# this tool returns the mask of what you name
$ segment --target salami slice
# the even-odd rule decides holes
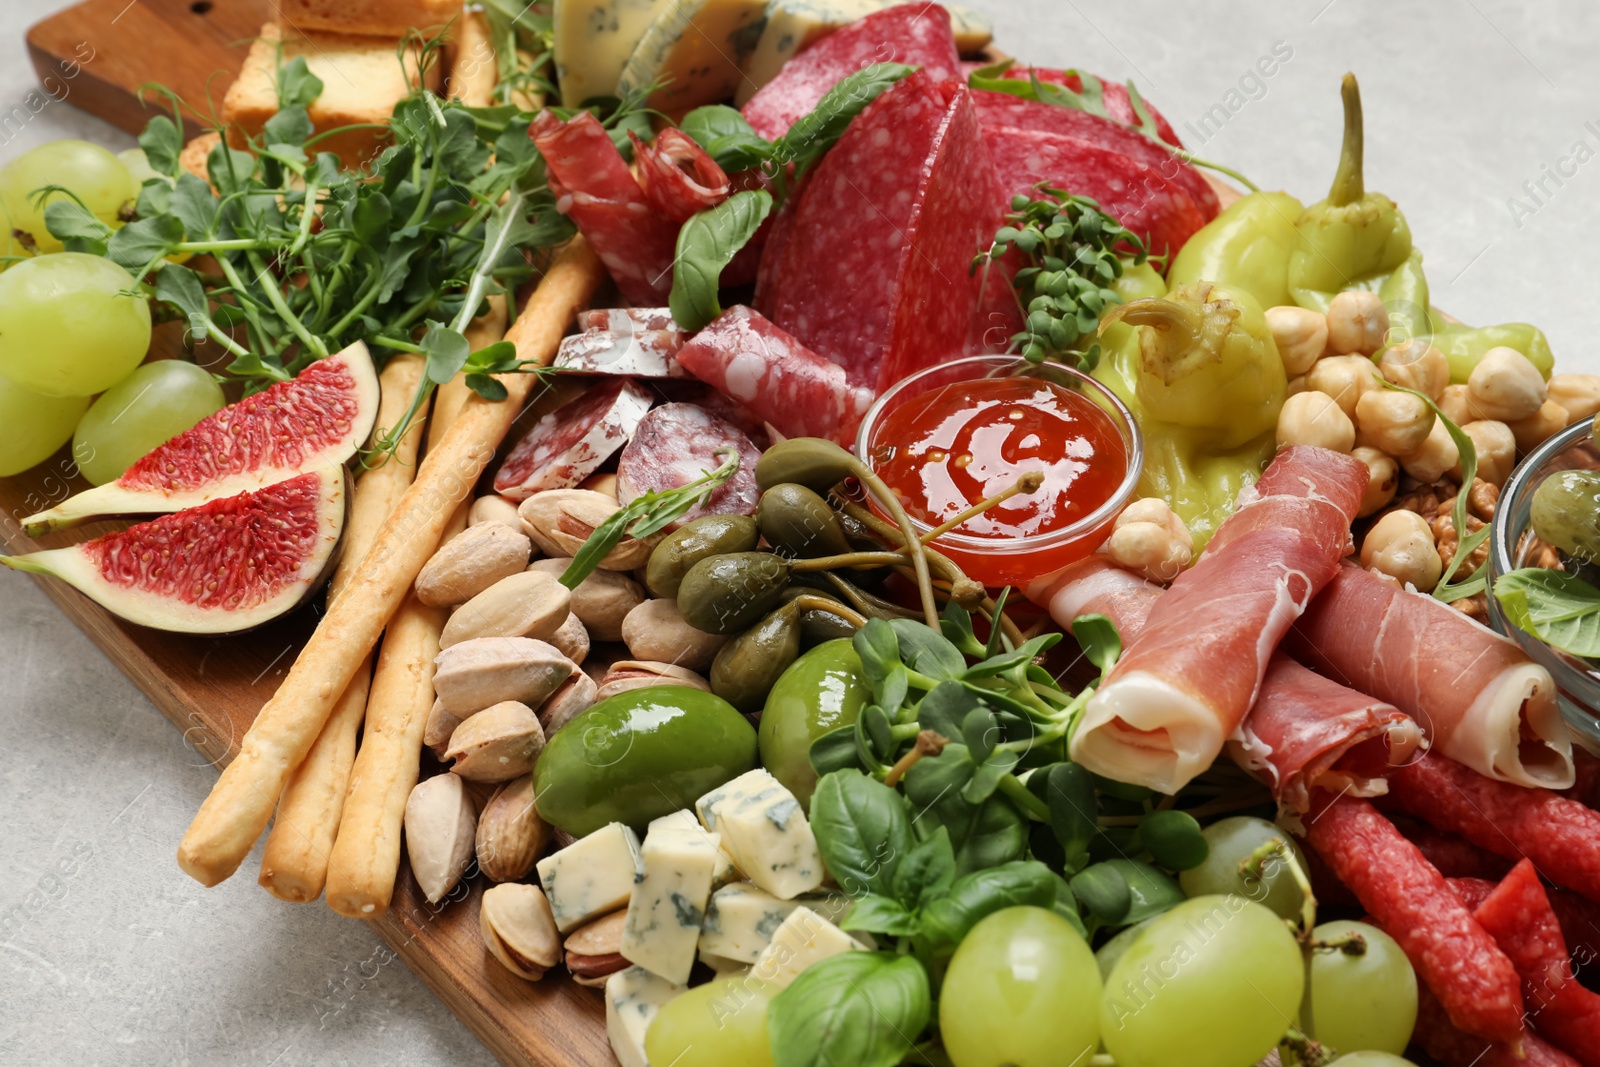
[[[683,333],[678,330],[627,329],[619,332],[607,329],[591,328],[581,333],[564,337],[552,364],[557,368],[575,373],[618,375],[642,378],[666,378],[687,376],[675,357],[683,342]]]
[[[685,486],[721,464],[717,451],[731,447],[739,453],[740,466],[732,478],[714,491],[705,504],[690,511],[679,520],[677,526],[706,514],[754,514],[759,498],[754,471],[761,453],[738,427],[694,404],[672,403],[653,409],[639,424],[618,460],[617,483],[620,502],[625,505],[649,491],[663,491]]]
[[[496,492],[518,502],[542,490],[576,487],[628,441],[650,409],[653,399],[648,391],[626,377],[602,381],[577,398],[541,418],[510,452],[493,481]]]
[[[1137,126],[1138,119],[1126,87],[1122,84],[1101,79],[1105,109],[1111,119],[1128,126]],[[1075,91],[1082,91],[1082,80],[1077,71],[1042,68],[1012,67],[1004,76],[1008,78],[1026,80],[1035,75],[1042,81],[1064,86]],[[1161,138],[1169,144],[1182,147],[1174,129],[1161,113],[1146,101],[1146,106]]]
[[[529,131],[547,166],[548,183],[556,198],[556,209],[571,218],[607,268],[623,295],[634,304],[662,304],[670,291],[678,226],[653,208],[606,131],[592,113],[582,112],[566,122],[547,109],[536,117]]]
[[[669,127],[661,132],[654,143],[647,145],[630,130],[629,136],[633,144],[638,179],[647,200],[660,215],[679,224],[700,211],[717,205],[727,198],[731,188],[729,178],[703,148],[680,129]]]
[[[1413,845],[1365,799],[1319,793],[1314,797],[1313,816],[1306,821],[1306,839],[1385,931],[1396,939],[1423,981],[1433,991],[1456,1027],[1480,1038],[1514,1047],[1524,1037],[1520,980],[1513,965],[1448,884]]]
[[[974,103],[982,125],[1011,127],[1069,136],[1122,155],[1149,168],[1170,186],[1183,193],[1192,201],[1207,222],[1221,209],[1215,190],[1197,169],[1144,135],[1117,122],[1080,110],[1027,99],[995,91],[973,90]]]
[[[1577,1061],[1534,1034],[1525,1034],[1519,1048],[1496,1042],[1488,1042],[1463,1031],[1454,1025],[1440,1001],[1426,987],[1418,987],[1418,1012],[1412,1041],[1445,1067],[1580,1067]]]
[[[1163,176],[1160,170],[1121,153],[1101,147],[1081,139],[1047,131],[1003,126],[986,126],[983,134],[1005,206],[1015,194],[1033,196],[1035,184],[1042,181],[1097,201],[1104,210],[1145,241],[1147,250],[1154,255],[1174,253],[1209,220],[1189,196]]]
[[[1491,886],[1508,872],[1512,865],[1510,861],[1478,847],[1455,835],[1439,831],[1423,822],[1393,812],[1390,817],[1406,838],[1416,845],[1431,864],[1450,880],[1454,886],[1458,880],[1485,880]]]
[[[653,308],[622,308],[588,309],[578,312],[577,323],[580,330],[601,329],[622,332],[633,330],[678,330],[668,307]]]
[[[963,354],[979,311],[982,279],[969,270],[974,254],[990,245],[1002,211],[968,93],[958,86],[949,99],[920,71],[888,90],[854,120],[842,138],[811,174],[780,243],[759,311],[817,353],[843,366],[851,384],[880,391],[909,373]]]
[[[860,69],[876,63],[893,62],[920,67],[935,83],[959,75],[959,58],[948,12],[937,4],[907,3],[874,12],[832,33],[787,62],[777,76],[754,95],[742,108],[743,115],[759,135],[772,141],[786,133],[797,120],[814,110],[821,99],[838,81]]]
[[[691,374],[749,408],[785,437],[812,436],[850,443],[857,425],[876,396],[871,390],[850,385],[842,368],[814,353],[757,312],[743,305],[731,308],[683,346],[676,361]]]

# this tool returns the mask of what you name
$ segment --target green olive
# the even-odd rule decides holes
[[[691,806],[704,793],[757,766],[756,730],[730,704],[709,692],[682,686],[653,686],[621,693],[595,704],[552,735],[534,767],[539,814],[553,826],[579,837],[618,820],[642,831],[650,820]]]
[[[762,535],[775,550],[792,557],[809,558],[842,555],[850,552],[851,548],[832,509],[821,495],[804,486],[794,483],[781,483],[766,490],[761,496],[757,512],[757,521]]]
[[[779,483],[796,483],[807,487],[818,493],[825,493],[840,481],[854,474],[857,461],[851,454],[835,443],[820,438],[800,437],[780,442],[767,450],[756,465],[755,474],[758,488],[764,491]]]
[[[760,756],[767,769],[807,807],[818,777],[808,758],[812,741],[831,730],[855,723],[863,707],[872,702],[871,688],[851,641],[840,639],[821,644],[799,657],[775,682],[766,700],[759,727]]]
[[[756,547],[759,537],[756,521],[749,516],[713,514],[689,522],[662,540],[651,553],[646,570],[646,585],[656,597],[676,598],[684,575],[697,562],[713,555],[750,551]]]
[[[1530,520],[1536,535],[1571,556],[1586,561],[1600,560],[1600,471],[1569,470],[1555,473],[1545,478],[1536,489],[1531,502]]]
[[[744,551],[710,556],[695,563],[684,576],[678,590],[677,603],[681,616],[692,626],[707,633],[722,635],[738,634],[748,629],[780,603],[789,580],[790,566],[788,561],[772,553]]]
[[[710,689],[742,712],[753,712],[760,710],[771,688],[786,668],[796,660],[800,652],[800,607],[791,603],[774,610],[749,630],[726,643],[717,653],[709,673]]]

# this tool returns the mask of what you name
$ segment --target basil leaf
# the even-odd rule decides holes
[[[1011,862],[971,873],[955,880],[944,897],[930,902],[923,911],[922,930],[924,936],[937,952],[952,951],[973,927],[986,916],[1009,907],[1024,905],[1050,907],[1056,902],[1058,878],[1043,864],[1032,860]]]
[[[840,770],[821,777],[811,800],[809,819],[823,859],[829,871],[847,893],[892,896],[894,870],[912,847],[910,824],[903,798],[894,789],[856,771]]]
[[[769,1003],[767,1017],[774,1067],[896,1067],[912,1053],[915,1040],[927,1026],[932,1006],[927,972],[914,957],[883,953],[847,952],[808,967]]]
[[[1490,590],[1511,622],[1519,628],[1558,649],[1580,657],[1600,657],[1600,589],[1573,575],[1541,568],[1521,568],[1495,578]]]
[[[695,108],[685,115],[679,125],[683,132],[699,144],[726,173],[733,174],[758,166],[772,157],[773,144],[758,135],[737,109],[725,105],[715,104]]]
[[[1120,635],[1109,618],[1100,614],[1087,614],[1074,619],[1071,625],[1072,633],[1086,656],[1100,670],[1102,679],[1108,674],[1120,656],[1122,648]]]
[[[116,230],[107,241],[106,257],[137,275],[148,267],[154,261],[164,256],[172,246],[182,241],[184,235],[182,222],[172,214],[139,219]]]
[[[850,769],[863,769],[856,747],[856,727],[852,724],[831,730],[815,739],[808,750],[808,759],[819,778],[837,770]]]
[[[279,68],[277,90],[279,111],[298,107],[306,108],[320,96],[325,84],[309,70],[306,59],[302,56],[297,56]]]
[[[678,235],[669,303],[674,321],[685,331],[699,331],[721,314],[718,293],[721,273],[756,232],[770,213],[773,202],[771,195],[762,189],[737,192],[717,206],[697,213],[683,224]]]
[[[885,934],[892,936],[911,936],[920,929],[920,923],[912,911],[893,898],[869,894],[857,900],[840,924],[840,929]]]
[[[797,120],[775,145],[772,157],[781,163],[793,163],[793,181],[797,181],[816,164],[839,139],[852,120],[883,93],[917,69],[900,63],[877,63],[859,70],[836,83],[819,101],[813,111]]]
[[[966,668],[966,662],[960,651],[938,631],[917,620],[897,618],[889,621],[897,636],[901,661],[914,671],[937,680],[958,679]]]
[[[148,122],[138,141],[152,169],[158,173],[170,177],[175,177],[180,173],[179,158],[183,142],[182,134],[173,120],[164,115],[156,115]]]
[[[895,898],[907,908],[917,908],[941,897],[947,892],[955,878],[955,856],[946,827],[939,826],[924,840],[914,845],[895,870],[892,886]]]

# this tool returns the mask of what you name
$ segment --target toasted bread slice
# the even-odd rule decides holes
[[[178,161],[183,170],[204,181],[209,181],[207,162],[210,152],[221,140],[221,135],[214,131],[207,131],[188,141],[181,150]]]
[[[463,13],[463,0],[280,0],[276,6],[281,23],[294,30],[400,38],[413,28],[427,36],[438,34]]]

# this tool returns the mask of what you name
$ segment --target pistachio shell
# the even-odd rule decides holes
[[[546,639],[576,665],[582,666],[588,656],[590,649],[590,636],[586,627],[576,614],[569,611],[567,618],[551,637]]]
[[[544,733],[533,710],[520,702],[506,701],[487,708],[463,722],[452,735],[444,757],[453,761],[451,772],[464,778],[486,782],[506,781],[530,773],[544,744]]]
[[[538,980],[561,959],[561,942],[548,901],[539,886],[508,882],[490,887],[484,892],[479,905],[480,933],[489,952],[511,972],[529,980]]]
[[[466,640],[484,637],[531,637],[543,640],[550,639],[570,614],[570,592],[555,579],[541,572],[523,570],[502,579],[473,597],[454,611],[441,632],[440,648],[447,648]]]
[[[529,774],[506,783],[497,789],[479,814],[476,833],[476,853],[480,870],[492,881],[503,882],[522,878],[531,870],[536,859],[549,843],[551,829],[538,814],[535,804],[533,777]]]
[[[461,779],[447,773],[421,781],[412,790],[407,800],[404,818],[404,829],[410,866],[419,886],[430,903],[439,903],[459,881],[472,861],[475,831],[474,807]]]
[[[571,592],[570,608],[583,624],[592,640],[615,641],[622,638],[622,623],[631,610],[646,599],[644,589],[628,575],[616,571],[598,570],[592,573]],[[559,579],[572,561],[569,556],[534,561],[529,570],[542,571]]]
[[[621,508],[617,501],[598,492],[578,489],[558,489],[537,493],[522,502],[519,509],[525,533],[549,556],[574,556],[598,526]],[[660,535],[645,539],[625,537],[599,562],[602,570],[629,571],[645,563]]]
[[[493,522],[505,525],[518,533],[524,533],[516,502],[495,494],[491,494],[475,499],[469,508],[468,519],[469,526],[476,526]]]
[[[699,631],[683,620],[675,601],[668,599],[645,600],[631,610],[622,622],[622,636],[630,652],[640,660],[666,662],[699,672],[705,671],[728,638]]]
[[[442,760],[451,735],[464,720],[444,707],[443,703],[436,698],[433,704],[424,728],[423,743],[429,748]]]
[[[592,921],[572,931],[564,941],[564,949],[568,956],[602,956],[620,952],[626,917],[626,909],[620,909]]]
[[[547,737],[552,735],[564,725],[596,703],[598,692],[598,683],[586,673],[579,671],[570,678],[539,708],[538,715]]]
[[[709,692],[710,686],[704,678],[694,672],[670,663],[646,661],[624,660],[614,663],[601,680],[596,696],[596,703],[618,694],[641,688],[660,685],[685,686]]]
[[[450,606],[464,603],[501,579],[525,569],[533,547],[527,536],[500,523],[486,523],[469,528],[442,544],[419,573],[414,586],[418,600],[430,606]]]
[[[522,637],[485,637],[463,641],[440,652],[435,661],[434,687],[438,697],[448,710],[463,718],[503,701],[517,701],[533,706],[540,704],[578,668],[557,649],[541,640]]]

